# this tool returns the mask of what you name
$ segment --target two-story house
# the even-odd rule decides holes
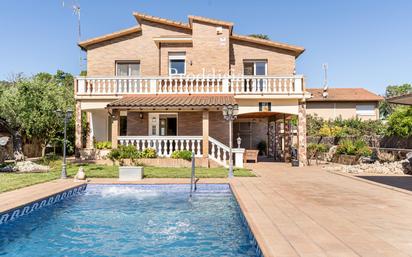
[[[265,142],[268,156],[281,160],[289,160],[293,141],[290,126],[291,119],[295,116],[299,125],[298,139],[296,145],[301,165],[305,163],[306,155],[306,129],[305,123],[306,99],[311,95],[305,92],[303,75],[295,75],[295,61],[304,50],[303,48],[273,41],[235,34],[233,30],[234,23],[190,15],[188,23],[184,23],[138,13],[133,13],[139,25],[120,31],[87,40],[78,44],[87,54],[87,76],[80,76],[75,79],[76,115],[76,149],[92,148],[94,141],[111,141],[113,147],[123,144],[133,144],[140,150],[150,147],[156,148],[159,156],[169,157],[174,150],[183,149],[194,151],[206,167],[212,160],[222,165],[227,166],[229,138],[229,123],[224,118],[222,111],[225,106],[232,106],[239,111],[233,125],[233,143],[235,149],[256,149],[259,142]],[[86,115],[90,125],[86,146],[82,145],[81,113]],[[238,137],[242,141],[238,147]]]

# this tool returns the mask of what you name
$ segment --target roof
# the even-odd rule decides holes
[[[122,108],[135,107],[214,107],[228,105],[232,105],[236,104],[234,96],[230,95],[189,95],[169,96],[149,95],[144,96],[130,96],[119,99],[107,105],[108,108],[118,107]]]
[[[366,102],[377,101],[382,101],[383,97],[375,94],[363,88],[331,88],[327,89],[328,95],[325,99],[323,96],[323,88],[306,88],[307,92],[311,93],[312,97],[306,100],[312,102],[332,102],[337,101],[341,102],[346,101]]]
[[[140,24],[142,23],[142,20],[145,20],[158,23],[164,24],[172,26],[179,27],[185,29],[191,29],[191,27],[189,24],[181,22],[171,20],[159,17],[149,15],[137,12],[133,12],[133,15]]]
[[[141,31],[141,27],[137,25],[126,29],[115,32],[101,36],[93,38],[81,42],[80,41],[78,45],[83,48],[85,48],[91,45],[102,42],[106,41],[120,37],[128,35],[139,32]]]
[[[262,39],[250,36],[239,35],[237,34],[233,34],[229,37],[232,39],[243,41],[269,46],[283,49],[288,50],[294,52],[296,57],[303,53],[305,49],[303,47],[295,46],[283,43],[276,42],[271,40]]]
[[[385,99],[390,103],[399,104],[408,105],[412,105],[412,93],[408,93],[403,95],[392,97]]]
[[[190,26],[192,26],[193,20],[201,21],[201,22],[218,25],[221,26],[229,27],[231,34],[234,24],[235,23],[220,20],[214,19],[209,18],[205,17],[190,15],[188,17]]]
[[[230,31],[230,38],[236,40],[251,42],[257,44],[288,50],[294,52],[296,57],[297,57],[304,52],[304,48],[283,43],[246,36],[240,35],[232,34],[234,23],[225,21],[208,18],[199,16],[188,15],[189,23],[185,23],[163,18],[145,14],[137,12],[134,12],[133,15],[140,24],[144,20],[176,27],[183,29],[192,30],[192,24],[194,20],[203,22],[222,26],[229,27]],[[78,45],[84,49],[91,45],[127,35],[140,31],[141,31],[141,26],[135,26],[130,28],[112,33],[98,37],[92,38],[81,42],[80,41]]]

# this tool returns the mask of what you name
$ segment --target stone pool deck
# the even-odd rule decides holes
[[[318,167],[293,168],[288,165],[271,163],[259,163],[251,166],[259,177],[255,178],[236,178],[231,184],[250,225],[266,256],[340,256],[344,257],[353,256],[412,256],[412,196],[407,194],[364,181],[327,172]]]
[[[79,185],[84,184],[84,182],[73,182],[73,179],[61,180],[60,179],[48,182],[42,183],[11,191],[2,193],[0,195],[0,213],[17,207],[22,206],[40,199],[45,198],[49,196],[75,187]]]
[[[254,177],[227,179],[200,179],[198,183],[230,183],[236,197],[265,256],[340,256],[344,257],[355,256],[410,256],[412,252],[412,195],[404,193],[358,179],[339,175],[324,171],[319,167],[292,168],[288,165],[276,163],[259,163],[249,165],[259,177]],[[51,194],[79,185],[71,180],[57,180],[1,194],[0,195],[0,211],[21,205],[25,201],[32,201]],[[134,184],[165,184],[188,183],[188,179],[145,179]],[[91,179],[89,183],[118,183],[125,184],[114,179]]]

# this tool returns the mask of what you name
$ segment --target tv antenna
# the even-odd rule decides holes
[[[328,69],[328,64],[326,63],[325,62],[322,66],[324,71],[324,75],[323,92],[323,97],[326,98],[327,98],[328,94],[328,79],[327,75]]]
[[[72,9],[74,15],[76,15],[77,19],[77,42],[78,44],[81,40],[81,10],[80,5],[77,0],[73,0],[71,6],[66,6],[71,9]],[[83,67],[82,62],[83,61],[82,56],[82,51],[80,47],[79,50],[79,67],[81,72]],[[62,2],[62,6],[65,7],[65,1],[63,0]]]

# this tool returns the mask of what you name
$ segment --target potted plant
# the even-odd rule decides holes
[[[116,149],[112,149],[112,151],[108,154],[108,158],[112,160],[114,165],[117,162],[119,165],[119,181],[131,181],[142,180],[144,175],[144,167],[140,165],[136,160],[141,157],[141,153],[132,145],[127,146],[120,146]]]

